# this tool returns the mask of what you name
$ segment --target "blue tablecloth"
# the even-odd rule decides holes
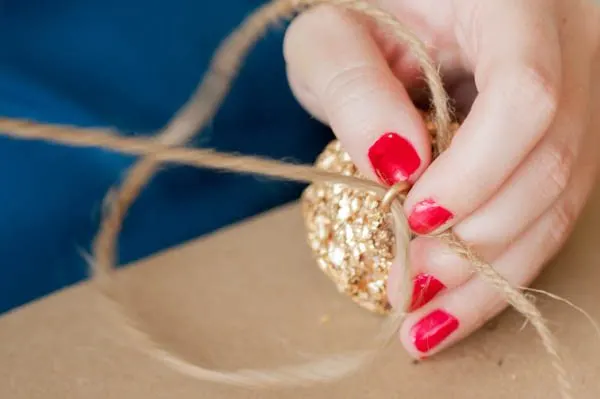
[[[170,0],[0,0],[0,114],[43,121],[91,126],[113,126],[125,132],[151,132],[163,126],[188,97],[201,77],[216,46],[249,12],[260,4],[260,0]],[[70,148],[38,142],[27,142],[0,138],[0,312],[4,312],[85,278],[89,272],[84,256],[97,229],[104,195],[123,175],[132,158],[99,150]],[[298,184],[168,165],[164,167],[134,206],[126,221],[120,242],[120,262],[127,263],[261,212],[297,197],[303,187]],[[195,144],[224,150],[311,162],[332,136],[328,130],[313,120],[297,105],[287,85],[282,54],[283,29],[280,25],[262,40],[250,57],[224,107]],[[199,259],[197,267],[210,267]]]

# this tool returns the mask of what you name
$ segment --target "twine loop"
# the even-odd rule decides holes
[[[411,187],[411,184],[405,181],[403,181],[394,184],[387,190],[382,199],[380,206],[381,210],[386,213],[390,212],[391,208],[391,203],[397,199],[403,204],[404,201]]]

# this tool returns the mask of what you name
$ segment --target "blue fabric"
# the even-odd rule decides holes
[[[91,126],[114,126],[125,132],[151,132],[163,126],[189,96],[204,72],[214,50],[225,35],[262,1],[256,0],[201,1],[192,0],[0,0],[0,114],[43,121]],[[85,278],[88,269],[82,255],[97,230],[102,199],[110,186],[119,181],[132,158],[94,149],[75,149],[39,142],[28,142],[0,138],[0,314]],[[240,220],[296,198],[303,187],[297,184],[168,165],[153,181],[134,206],[126,221],[120,241],[120,261],[127,263]],[[312,119],[296,104],[287,85],[281,47],[284,29],[279,27],[262,40],[250,57],[221,111],[197,144],[224,150],[311,162],[331,137],[329,131]]]

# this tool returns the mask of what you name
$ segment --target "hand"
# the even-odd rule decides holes
[[[527,286],[565,242],[592,189],[599,166],[600,122],[592,113],[599,105],[600,71],[597,52],[600,27],[600,9],[586,0],[419,0],[379,0],[378,4],[394,14],[429,46],[433,59],[440,65],[450,92],[459,108],[469,112],[448,150],[432,162],[429,136],[409,93],[418,92],[422,84],[419,67],[408,51],[361,16],[329,6],[317,8],[297,18],[287,32],[285,49],[290,85],[302,105],[317,118],[330,125],[363,174],[388,184],[407,179],[415,184],[404,204],[411,228],[422,235],[450,226],[515,286]],[[486,283],[471,274],[469,264],[434,237],[418,237],[411,244],[411,266],[415,273],[414,292],[420,306],[409,315],[399,335],[404,346],[415,357],[430,356],[467,336],[507,306],[502,296]],[[400,265],[394,265],[389,279],[397,279]],[[390,293],[392,304],[398,294]]]

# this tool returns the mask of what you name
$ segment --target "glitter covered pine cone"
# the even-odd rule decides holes
[[[301,198],[302,208],[309,244],[316,258],[318,266],[336,285],[339,291],[347,294],[362,307],[377,313],[387,313],[390,309],[386,293],[387,276],[394,256],[395,241],[390,216],[380,210],[381,197],[369,192],[353,189],[341,184],[315,183],[306,188]],[[345,175],[360,177],[359,172],[347,153],[343,150],[339,141],[332,141],[317,159],[315,167]]]
[[[341,184],[315,183],[307,187],[302,196],[301,201],[308,241],[319,267],[335,284],[339,291],[348,295],[360,306],[375,313],[386,314],[392,309],[387,299],[386,286],[390,267],[395,254],[395,238],[391,216],[382,211],[380,205],[382,198],[374,193],[353,189]],[[337,139],[330,143],[318,157],[315,167],[349,176],[361,177],[360,173]],[[435,127],[430,116],[423,113],[427,128],[435,144]],[[454,123],[450,128],[455,132],[460,124]]]

